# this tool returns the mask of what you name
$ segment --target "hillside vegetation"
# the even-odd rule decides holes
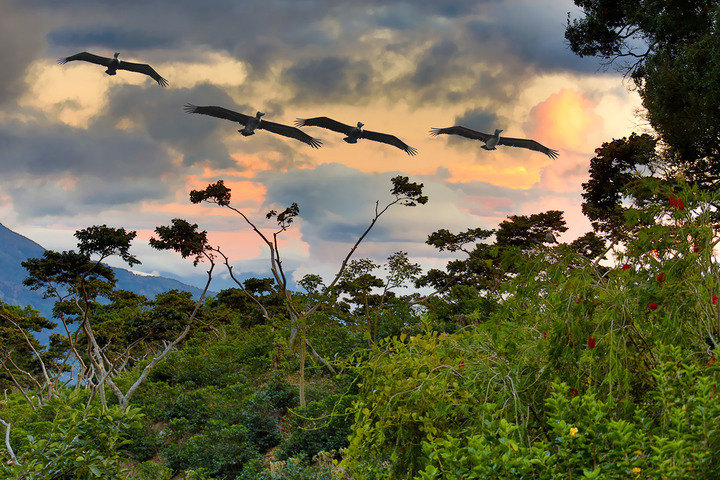
[[[203,228],[178,218],[155,230],[152,247],[174,251],[208,272],[208,283],[199,299],[173,289],[150,298],[116,288],[116,277],[102,260],[115,255],[131,266],[139,261],[129,250],[135,232],[95,225],[77,232],[78,249],[62,253],[49,251],[24,262],[26,285],[55,300],[52,319],[41,318],[33,309],[0,305],[0,426],[4,434],[0,479],[216,479],[220,480],[381,479],[720,479],[720,351],[720,270],[718,259],[720,118],[717,112],[719,7],[713,2],[576,1],[584,16],[568,22],[566,36],[573,51],[614,61],[631,60],[624,68],[640,94],[655,136],[645,133],[608,141],[596,149],[583,190],[583,208],[594,230],[567,244],[553,241],[568,229],[560,210],[510,216],[493,230],[471,227],[461,233],[442,229],[428,235],[427,244],[457,256],[443,268],[424,271],[403,252],[390,253],[386,263],[354,257],[355,250],[389,209],[433,207],[421,185],[404,176],[393,177],[389,200],[378,199],[373,215],[330,279],[308,274],[298,281],[300,291],[290,289],[280,249],[282,237],[302,210],[294,203],[257,221],[235,206],[222,180],[190,193],[190,201],[229,211],[264,247],[271,277],[249,279],[208,298],[207,289],[219,271],[236,278],[222,246],[211,245]],[[42,346],[35,335],[55,325],[61,333]]]

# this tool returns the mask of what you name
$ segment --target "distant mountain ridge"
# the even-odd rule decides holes
[[[29,258],[40,258],[45,251],[43,247],[30,239],[11,230],[0,223],[0,300],[11,305],[25,306],[29,305],[38,310],[46,317],[50,319],[54,301],[50,299],[44,299],[40,291],[32,291],[21,283],[27,275],[26,270],[22,267],[21,262]],[[127,270],[119,268],[113,268],[117,281],[116,288],[128,290],[152,299],[157,294],[173,289],[189,292],[196,297],[203,293],[200,289],[170,278],[142,275],[137,275]]]

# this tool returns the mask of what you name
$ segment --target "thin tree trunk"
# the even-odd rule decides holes
[[[305,374],[306,352],[306,343],[305,338],[306,334],[305,330],[305,326],[303,325],[300,333],[301,337],[300,344],[300,374],[299,397],[299,402],[301,407],[306,407],[305,390]]]
[[[11,424],[7,422],[0,418],[0,422],[6,427],[5,440],[5,444],[10,456],[10,462],[13,464],[18,465],[21,463],[17,459],[10,443],[10,432]]]

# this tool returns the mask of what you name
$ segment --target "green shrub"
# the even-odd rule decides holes
[[[47,405],[38,408],[34,416],[29,414],[21,423],[24,429],[15,432],[28,434],[23,442],[14,442],[14,448],[20,464],[11,465],[4,462],[0,463],[0,477],[16,480],[77,479],[81,480],[101,477],[108,479],[119,479],[121,454],[129,430],[137,427],[136,421],[140,416],[138,409],[132,408],[123,413],[117,405],[104,412],[97,408],[85,408],[79,401],[84,395],[80,392],[73,392],[65,399],[55,399]]]
[[[181,444],[170,444],[165,452],[168,464],[173,470],[180,470],[204,468],[213,477],[233,479],[242,472],[245,462],[259,455],[248,440],[248,429],[242,425],[223,425],[210,422],[205,433],[194,435]]]

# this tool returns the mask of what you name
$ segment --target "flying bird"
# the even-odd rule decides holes
[[[417,150],[409,146],[395,136],[363,129],[364,124],[361,122],[357,122],[357,126],[353,126],[347,125],[327,117],[314,117],[316,118],[302,119],[298,118],[294,124],[299,127],[304,126],[316,126],[345,134],[347,136],[343,140],[348,143],[355,144],[358,139],[365,139],[388,144],[399,148],[412,156],[417,154]]]
[[[429,133],[434,136],[441,134],[450,134],[459,135],[471,139],[481,140],[485,143],[481,148],[488,150],[495,150],[497,145],[503,145],[524,148],[541,152],[547,155],[552,159],[558,158],[558,151],[546,147],[534,140],[505,137],[500,137],[501,129],[496,129],[494,134],[489,134],[477,131],[461,126],[453,126],[445,128],[432,128]]]
[[[256,130],[263,129],[276,134],[296,139],[309,145],[314,148],[319,148],[323,142],[314,138],[297,128],[260,119],[265,113],[257,111],[255,118],[253,117],[217,106],[197,106],[190,104],[186,104],[184,108],[187,113],[195,113],[207,115],[228,120],[242,124],[244,128],[237,131],[244,136],[249,136],[254,134]]]
[[[155,80],[160,86],[165,87],[168,85],[168,81],[157,73],[150,65],[146,64],[135,63],[118,60],[119,52],[115,52],[113,59],[92,54],[87,52],[82,52],[71,56],[59,59],[58,63],[62,65],[68,62],[78,60],[89,62],[107,67],[106,74],[111,75],[116,75],[117,70],[126,70],[144,74],[149,76]]]

